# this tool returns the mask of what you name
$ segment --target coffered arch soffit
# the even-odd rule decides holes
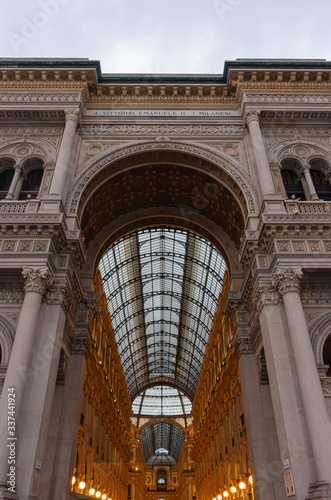
[[[35,140],[30,138],[18,141],[17,139],[10,140],[0,146],[0,157],[5,157],[5,156],[13,158],[17,162],[24,162],[30,158],[37,157],[42,158],[45,162],[54,161],[56,157],[56,149],[53,144],[46,140],[42,139]]]
[[[331,313],[329,312],[318,319],[312,326],[310,333],[311,341],[314,354],[317,365],[324,365],[323,356],[323,350],[324,344],[326,340],[331,333]]]
[[[259,209],[258,195],[252,180],[237,161],[225,154],[204,146],[198,146],[183,142],[165,141],[151,141],[123,146],[105,154],[102,158],[98,158],[86,167],[76,178],[68,195],[66,206],[70,214],[77,214],[80,220],[85,205],[95,190],[111,177],[132,168],[153,162],[160,163],[172,163],[184,165],[206,174],[226,187],[237,200],[245,217],[249,214],[257,214]]]
[[[301,165],[310,163],[309,161],[316,158],[323,159],[330,165],[331,148],[328,148],[315,141],[310,141],[296,140],[290,141],[287,140],[283,141],[279,141],[270,148],[269,155],[271,162],[280,164],[285,158],[295,158]]]

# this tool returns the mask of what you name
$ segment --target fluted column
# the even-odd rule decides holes
[[[262,135],[259,123],[260,110],[248,110],[245,115],[245,120],[249,130],[250,135],[255,158],[261,191],[262,196],[275,195],[275,189],[269,165],[268,157],[266,153]]]
[[[11,182],[11,184],[7,194],[5,198],[6,200],[10,200],[14,199],[14,195],[16,190],[17,184],[19,180],[21,174],[22,168],[20,164],[18,164],[15,166],[15,170],[13,178]]]
[[[7,370],[2,396],[0,410],[0,491],[7,490],[8,450],[7,446],[8,438],[8,410],[6,402],[8,394],[8,390],[12,388],[15,392],[15,413],[16,427],[19,417],[25,382],[25,377],[28,370],[31,352],[42,298],[46,290],[50,285],[52,281],[47,268],[34,268],[24,267],[22,272],[25,282],[25,295],[16,332],[15,338]]]
[[[309,192],[310,198],[311,200],[315,200],[318,201],[319,199],[319,197],[317,193],[316,192],[315,187],[312,180],[309,167],[307,166],[306,165],[303,169],[304,176],[306,181]]]
[[[62,139],[60,148],[57,159],[53,177],[49,193],[62,196],[64,186],[67,181],[67,176],[68,174],[73,143],[80,114],[77,109],[67,109],[65,112],[65,119],[66,121]]]
[[[295,361],[307,423],[317,471],[317,480],[321,482],[325,481],[331,484],[331,427],[321,386],[304,313],[300,297],[300,287],[299,283],[302,276],[301,269],[286,268],[288,269],[277,269],[273,278],[273,285],[279,292],[283,298],[286,315]]]

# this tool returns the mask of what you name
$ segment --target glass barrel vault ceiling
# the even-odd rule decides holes
[[[223,259],[215,247],[202,237],[190,231],[168,227],[152,227],[131,232],[114,243],[102,258],[99,265],[110,314],[129,392],[132,400],[151,386],[167,385],[179,389],[192,401],[194,396],[222,284],[223,277],[226,267]]]

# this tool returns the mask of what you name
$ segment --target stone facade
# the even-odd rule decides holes
[[[223,76],[102,76],[98,63],[86,61],[4,61],[0,61],[0,363],[0,498],[50,500],[80,498],[91,486],[113,500],[124,500],[129,495],[131,499],[210,500],[235,487],[232,498],[240,498],[239,482],[245,483],[244,498],[257,500],[308,499],[331,500],[331,370],[326,362],[330,357],[331,313],[331,162],[330,117],[331,64],[323,61],[239,61],[227,63]],[[168,471],[170,491],[157,492],[154,471],[146,467],[138,437],[142,429],[132,424],[130,401],[97,268],[99,260],[111,243],[133,229],[157,225],[177,226],[197,232],[215,245],[224,257],[228,270],[227,280],[221,296],[192,409],[193,422],[181,427],[186,436],[178,466]],[[15,457],[9,464],[8,437]]]

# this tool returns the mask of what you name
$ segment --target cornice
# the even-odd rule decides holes
[[[99,61],[77,60],[0,60],[0,90],[12,92],[43,92],[74,91],[83,93],[85,104],[97,107],[113,104],[130,106],[134,105],[165,106],[209,106],[238,107],[244,94],[249,94],[248,101],[256,99],[264,101],[263,93],[296,94],[321,94],[320,102],[324,104],[330,89],[331,63],[327,61],[283,61],[279,60],[255,61],[244,60],[225,62],[223,75],[170,75],[144,74],[138,75],[122,74],[114,75],[102,74]],[[315,103],[312,100],[308,99],[308,103]],[[297,103],[294,98],[293,103]]]

